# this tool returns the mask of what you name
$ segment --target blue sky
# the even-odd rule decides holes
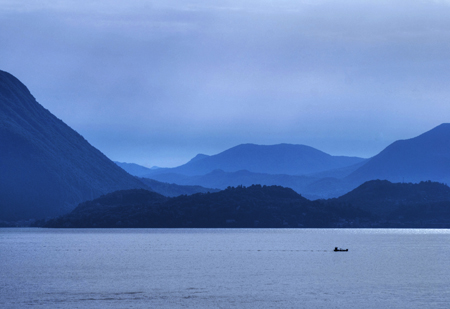
[[[39,103],[80,133],[92,144],[114,160],[152,166],[175,166],[186,162],[198,153],[214,154],[242,143],[273,144],[282,143],[305,144],[334,155],[372,157],[393,141],[413,137],[449,120],[450,110],[450,1],[321,1],[213,1],[199,0],[129,1],[0,0],[0,69],[10,72],[26,84]]]

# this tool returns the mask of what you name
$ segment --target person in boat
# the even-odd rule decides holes
[[[343,251],[348,251],[348,249],[344,249],[336,247],[335,248],[334,250],[335,252],[340,251],[338,252]]]

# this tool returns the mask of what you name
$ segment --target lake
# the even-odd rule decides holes
[[[39,308],[314,308],[448,308],[450,301],[450,230],[444,229],[68,229],[4,228],[0,231],[0,308],[22,308],[30,306]],[[335,246],[349,248],[349,252],[332,252]]]

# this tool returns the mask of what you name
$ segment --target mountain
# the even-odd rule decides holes
[[[140,180],[155,192],[156,192],[167,197],[174,197],[182,195],[191,195],[196,193],[200,193],[217,192],[221,190],[217,189],[207,188],[197,185],[179,185],[171,183],[161,182],[156,180],[145,178],[139,178]]]
[[[69,227],[73,228],[100,227],[134,227],[171,228],[229,228],[234,227],[243,228],[264,227],[269,228],[292,227],[330,227],[342,221],[353,221],[357,218],[370,218],[369,213],[350,207],[337,207],[323,203],[311,202],[295,192],[291,189],[278,186],[265,186],[256,185],[248,187],[231,187],[219,192],[167,198],[156,193],[143,190],[130,190],[114,192],[94,200],[82,203],[71,213],[46,223],[46,227]]]
[[[74,228],[97,227],[150,227],[167,228],[182,227],[211,228],[238,227],[242,228],[263,227],[267,228],[294,227],[348,227],[371,228],[381,227],[402,228],[450,228],[450,188],[444,184],[428,181],[417,184],[407,183],[392,183],[388,181],[374,180],[365,183],[339,198],[311,201],[298,194],[291,189],[278,186],[263,186],[259,185],[231,187],[217,193],[200,193],[188,196],[184,195],[172,198],[168,198],[156,193],[143,190],[128,190],[114,192],[93,200],[82,203],[69,214],[40,224],[47,227],[70,227]]]
[[[323,186],[315,183],[322,179],[308,176],[301,176],[280,174],[276,175],[257,173],[253,173],[246,170],[242,170],[235,172],[225,172],[222,170],[215,170],[207,174],[195,176],[187,176],[179,174],[173,174],[169,173],[151,176],[157,181],[166,183],[177,184],[184,186],[200,186],[204,187],[217,188],[222,190],[228,187],[247,186],[258,184],[268,186],[276,185],[290,188],[306,197],[310,199],[314,199],[332,197],[336,197],[347,192],[354,188],[347,188],[341,189],[342,185],[338,180],[332,187],[328,182]],[[150,186],[157,192],[159,191]],[[330,196],[329,192],[333,193]]]
[[[450,181],[450,124],[442,124],[418,137],[394,142],[377,155],[369,159],[364,159],[352,157],[334,157],[308,146],[283,144],[267,146],[248,144],[240,145],[213,156],[200,154],[184,165],[170,169],[164,168],[153,171],[145,177],[164,182],[175,183],[181,185],[197,185],[222,189],[230,186],[259,184],[266,185],[279,185],[291,188],[302,195],[312,199],[337,197],[346,193],[367,181],[379,179],[395,182],[411,182],[416,183],[429,180],[446,183]]]
[[[442,214],[446,214],[446,222],[450,223],[450,188],[446,185],[441,183],[428,181],[417,183],[392,183],[386,180],[373,180],[364,183],[355,189],[340,197],[332,200],[335,202],[351,205],[355,207],[374,214],[386,219],[392,218],[394,213],[395,216],[411,216],[414,212],[418,220],[424,219],[430,212],[441,213],[440,215],[435,215],[433,219],[438,220],[443,219]],[[422,210],[423,217],[416,215]]]
[[[329,170],[337,169],[347,167],[364,161],[365,159],[356,157],[332,156],[309,146],[288,144],[268,145],[242,144],[215,155],[209,156],[201,154],[195,157],[187,163],[178,167],[172,168],[161,168],[150,172],[143,177],[151,178],[155,175],[170,173],[191,176],[204,175],[219,169],[225,172],[236,172],[241,170],[245,170],[255,173],[273,174],[300,175],[323,172]]]
[[[126,171],[128,173],[134,176],[141,177],[147,174],[151,173],[152,170],[158,168],[149,168],[133,163],[117,162],[113,162],[115,163],[120,167]]]
[[[450,123],[442,124],[427,132],[414,138],[394,142],[377,155],[346,177],[347,180],[354,183],[362,183],[368,180],[377,179],[382,179],[394,182],[418,182],[428,180],[443,182],[448,182],[450,179]]]
[[[130,174],[139,178],[140,181],[145,184],[154,191],[168,197],[173,197],[181,195],[189,195],[197,193],[217,192],[219,189],[206,188],[199,185],[179,185],[172,182],[172,183],[158,181],[154,179],[144,178],[140,176],[147,174],[151,171],[159,167],[148,168],[137,164],[131,163],[115,162],[116,164]]]
[[[22,83],[9,73],[0,70],[0,220],[9,221],[24,220],[58,215],[69,212],[79,203],[119,189],[147,188],[142,182],[127,173],[111,161],[97,149],[92,146],[80,135],[40,105]]]

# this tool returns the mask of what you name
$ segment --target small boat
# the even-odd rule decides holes
[[[335,246],[334,252],[348,252],[348,249],[344,249],[336,247]]]

